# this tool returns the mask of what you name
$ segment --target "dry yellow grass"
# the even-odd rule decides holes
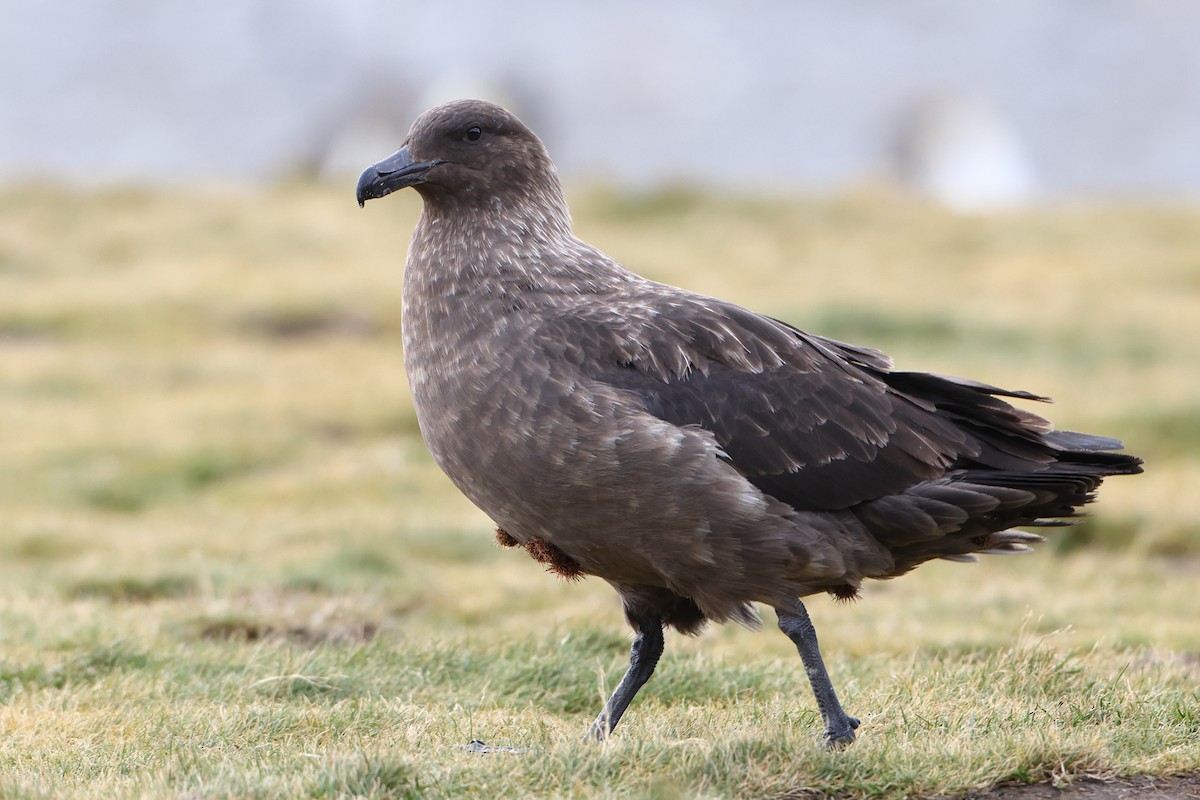
[[[615,598],[603,583],[558,584],[531,561],[493,547],[488,522],[438,475],[419,440],[400,363],[399,286],[405,245],[419,206],[414,196],[357,210],[346,187],[290,185],[259,191],[69,193],[30,186],[0,193],[0,797],[755,796],[806,787],[878,798],[1080,774],[1162,773],[1200,768],[1200,603],[1195,590],[1200,568],[1200,380],[1200,213],[1176,209],[1056,209],[991,219],[963,219],[887,197],[723,199],[679,193],[632,198],[595,190],[573,198],[579,233],[648,276],[729,298],[818,332],[886,349],[902,367],[954,373],[1053,395],[1059,404],[1041,409],[1062,426],[1117,435],[1148,461],[1148,474],[1106,484],[1094,524],[1063,533],[1033,557],[931,565],[895,583],[874,584],[858,605],[811,604],[835,682],[865,728],[848,752],[824,754],[800,664],[783,636],[724,627],[696,640],[669,639],[664,664],[610,746],[589,749],[575,739],[621,670],[627,640]],[[473,736],[534,750],[482,758],[459,749]]]

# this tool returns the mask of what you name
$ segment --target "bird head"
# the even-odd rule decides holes
[[[552,163],[541,141],[514,115],[497,105],[479,100],[459,100],[436,107],[422,114],[413,124],[401,148],[397,152],[366,169],[358,180],[356,196],[361,207],[367,200],[383,197],[405,187],[414,187],[427,202],[452,202],[456,205],[482,205],[515,193],[531,195],[547,191],[561,193]]]

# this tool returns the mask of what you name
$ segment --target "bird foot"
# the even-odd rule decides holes
[[[832,723],[827,727],[824,735],[826,747],[832,750],[845,748],[852,744],[856,738],[855,730],[860,726],[860,719],[846,716],[837,724]]]
[[[473,739],[463,748],[469,752],[482,753],[501,752],[518,753],[525,753],[530,751],[526,748],[518,748],[510,746],[497,746],[489,745],[478,739]]]
[[[605,742],[611,735],[611,729],[605,719],[601,718],[596,720],[588,729],[584,736],[584,742]]]

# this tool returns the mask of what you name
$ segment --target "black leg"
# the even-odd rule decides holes
[[[847,715],[841,705],[828,675],[821,656],[815,629],[803,604],[798,599],[791,610],[777,609],[780,628],[796,646],[804,664],[817,704],[825,724],[825,738],[827,746],[833,748],[847,746],[855,740],[855,731],[860,723],[858,719]]]
[[[586,739],[604,740],[616,727],[623,714],[636,694],[652,675],[663,651],[664,645],[662,622],[658,617],[631,619],[638,633],[631,647],[629,667],[620,683],[587,733]]]

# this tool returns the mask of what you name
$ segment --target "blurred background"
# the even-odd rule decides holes
[[[52,4],[6,0],[0,39],[0,176],[93,185],[114,181],[186,184],[201,180],[262,181],[300,173],[344,179],[395,147],[415,115],[436,102],[463,96],[493,98],[515,109],[547,142],[564,174],[635,188],[673,183],[815,191],[892,179],[958,208],[989,209],[1055,197],[1194,198],[1200,193],[1200,47],[1200,7],[1188,0],[924,0],[848,2],[757,0],[734,5],[622,0],[602,4],[461,0],[453,5],[381,0],[220,0],[198,4],[134,0],[84,0],[67,11]]]

